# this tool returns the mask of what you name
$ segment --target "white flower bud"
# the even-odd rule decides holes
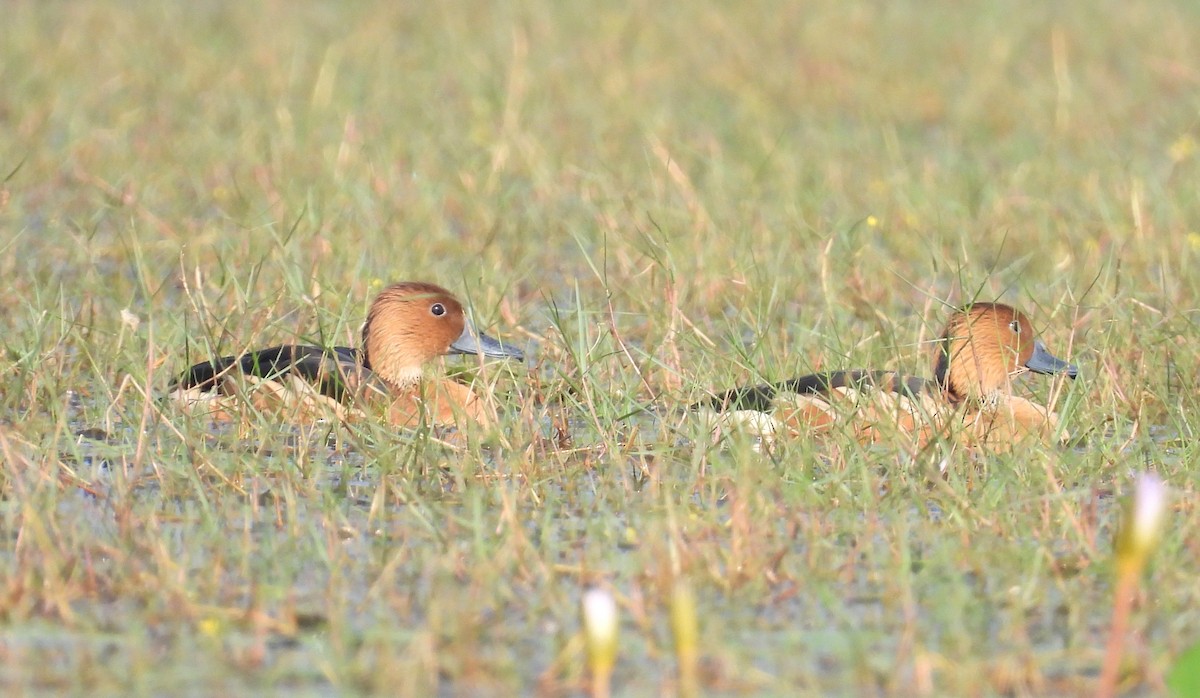
[[[588,667],[592,678],[593,696],[607,696],[609,692],[609,683],[617,652],[618,616],[615,600],[609,592],[598,588],[593,588],[584,593],[582,600],[582,609]]]
[[[1128,503],[1117,539],[1116,548],[1118,563],[1123,566],[1128,565],[1140,569],[1159,541],[1166,511],[1168,491],[1162,480],[1155,473],[1143,473],[1138,475],[1132,497]]]
[[[1134,546],[1148,552],[1156,546],[1160,535],[1167,501],[1167,488],[1161,479],[1154,473],[1143,473],[1137,478],[1132,507],[1132,537]]]

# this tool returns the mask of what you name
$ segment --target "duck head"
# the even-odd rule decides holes
[[[421,379],[423,365],[442,355],[455,354],[479,354],[487,357],[524,359],[522,351],[476,331],[467,319],[462,305],[448,290],[433,284],[418,282],[402,282],[386,287],[372,303],[363,330],[363,364],[391,386],[401,388],[413,385]]]
[[[952,316],[939,342],[935,357],[935,378],[953,401],[980,399],[991,394],[1008,391],[1011,378],[1027,371],[1045,374],[1064,373],[1073,380],[1077,374],[1077,367],[1052,355],[1045,345],[1035,334],[1027,316],[1010,306],[992,303],[975,303]]]

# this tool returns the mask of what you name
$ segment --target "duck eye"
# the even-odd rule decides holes
[[[437,317],[443,316],[446,312],[445,306],[440,303],[436,303],[431,306],[430,310],[431,314]]]
[[[1014,320],[1009,323],[1009,327],[1011,331],[1017,334],[1020,334],[1020,323],[1016,320]]]

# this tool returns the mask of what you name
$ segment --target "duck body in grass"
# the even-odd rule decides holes
[[[970,445],[1002,450],[1029,436],[1044,437],[1058,432],[1058,416],[1046,407],[1012,394],[1012,379],[1026,373],[1077,375],[1077,367],[1054,356],[1035,334],[1027,315],[1009,306],[995,303],[975,303],[953,314],[935,347],[932,379],[909,377],[888,371],[850,370],[808,375],[781,382],[731,390],[713,398],[705,405],[718,413],[720,423],[745,424],[765,435],[780,433],[819,433],[839,424],[850,424],[861,441],[880,441],[897,432],[912,436],[920,447],[936,436],[957,439]]]
[[[362,332],[362,347],[322,347],[307,345],[282,345],[194,364],[171,383],[172,396],[194,410],[206,406],[213,415],[221,418],[237,408],[238,382],[251,386],[245,397],[258,409],[281,403],[312,405],[323,403],[331,406],[342,416],[349,405],[386,404],[390,422],[398,426],[451,425],[464,418],[485,426],[493,423],[493,413],[487,402],[468,386],[446,378],[426,376],[425,366],[442,355],[463,354],[523,360],[522,351],[475,331],[467,319],[462,305],[447,289],[425,282],[400,282],[385,288],[371,304]]]

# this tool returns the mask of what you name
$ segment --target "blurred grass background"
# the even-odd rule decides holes
[[[1128,681],[1152,692],[1171,658],[1195,640],[1197,295],[1200,254],[1200,8],[1185,3],[1053,2],[618,3],[596,7],[555,3],[6,3],[0,35],[0,317],[0,525],[9,543],[0,554],[0,686],[109,692],[251,692],[275,685],[311,691],[501,694],[580,691],[577,596],[588,583],[613,589],[624,615],[617,692],[670,692],[674,684],[665,599],[681,579],[698,590],[705,688],[711,692],[961,694],[1080,692],[1090,686],[1104,644],[1113,504],[1134,469],[1158,469],[1178,494],[1172,527],[1140,613]],[[1027,391],[1053,397],[1081,446],[978,459],[954,452],[944,480],[925,464],[847,444],[794,443],[768,459],[743,444],[708,449],[675,411],[713,389],[825,367],[876,365],[926,373],[926,350],[951,306],[979,297],[1025,307],[1053,350],[1079,363],[1083,377],[1070,386],[1030,380]],[[509,408],[500,437],[451,452],[376,425],[293,427],[262,418],[225,430],[162,408],[153,398],[189,360],[294,338],[352,343],[372,293],[398,279],[435,280],[469,299],[478,324],[537,350],[536,363],[491,371]],[[618,420],[648,406],[657,417]]]

